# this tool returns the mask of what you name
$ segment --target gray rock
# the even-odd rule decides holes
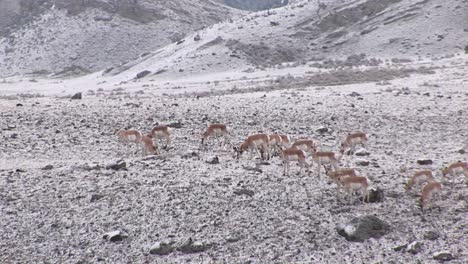
[[[182,123],[179,119],[179,121],[168,124],[167,126],[173,128],[182,128]]]
[[[136,79],[140,79],[145,77],[151,73],[151,71],[145,70],[141,72],[140,72],[136,75]]]
[[[235,189],[234,194],[239,195],[246,195],[252,197],[254,195],[254,191],[246,189],[239,189],[237,190],[236,191]]]
[[[362,95],[354,91],[351,93],[347,95],[349,96],[354,97],[358,97]]]
[[[358,242],[362,242],[370,238],[379,238],[391,231],[390,225],[385,222],[374,216],[364,216],[352,219],[349,223],[338,225],[337,230],[338,234],[344,237],[347,241]]]
[[[216,156],[212,157],[210,157],[206,162],[206,163],[216,165],[214,164],[219,164],[219,158]]]
[[[211,245],[206,244],[199,242],[194,242],[191,237],[189,239],[181,244],[177,249],[179,251],[185,254],[190,254],[203,252],[204,251],[211,247]]]
[[[321,127],[317,129],[316,132],[323,134],[324,133],[328,132],[328,128],[324,127]]]
[[[43,167],[42,170],[52,170],[54,168],[53,165],[47,165]]]
[[[357,159],[359,160],[356,160],[356,165],[361,166],[367,166],[371,163],[367,160],[361,159]]]
[[[115,230],[117,231],[112,231],[107,233],[103,235],[103,238],[110,241],[111,242],[115,242],[122,241],[123,239],[128,237],[128,235],[119,230]]]
[[[370,154],[367,150],[363,148],[360,148],[353,153],[357,156],[369,156]]]
[[[417,162],[419,165],[429,165],[433,164],[433,161],[430,159],[418,159]]]
[[[440,233],[436,231],[429,231],[425,233],[424,236],[425,239],[433,241],[438,239],[440,237]]]
[[[174,242],[158,242],[151,246],[149,253],[150,251],[150,254],[163,255],[167,255],[173,252],[175,249],[173,246]]]
[[[422,251],[422,249],[423,243],[421,242],[416,241],[409,243],[406,247],[406,252],[413,254],[416,254]]]
[[[382,202],[384,197],[384,194],[382,189],[378,188],[371,188],[373,189],[369,189],[368,193],[368,197],[365,202],[371,203],[375,203]]]
[[[77,93],[70,98],[73,100],[81,100],[82,98],[82,94],[83,93],[79,92]]]
[[[106,166],[106,169],[111,169],[116,171],[121,170],[125,170],[127,169],[127,165],[125,161],[124,160],[120,160]]]
[[[437,252],[433,254],[433,259],[441,261],[450,261],[456,259],[456,257],[455,256],[450,253],[452,252],[444,251],[440,251],[442,252]]]
[[[461,149],[457,151],[459,152],[457,153],[464,154],[466,153],[465,149]]]
[[[96,194],[92,194],[90,200],[90,202],[95,202],[105,197],[105,195]]]

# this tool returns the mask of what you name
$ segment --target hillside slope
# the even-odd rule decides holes
[[[188,33],[226,19],[232,15],[242,12],[213,1],[191,1],[187,0],[167,1],[143,1],[133,2],[121,0],[107,1],[101,0],[83,1],[59,0],[48,0],[36,1],[24,0],[18,1],[2,0],[0,14],[1,32],[4,37],[0,39],[0,76],[10,75],[15,73],[44,72],[59,72],[64,70],[78,70],[84,72],[100,70],[109,66],[119,64],[137,58],[140,54],[157,49],[182,38]]]
[[[177,44],[173,44],[154,52],[149,56],[108,71],[105,75],[118,75],[121,80],[133,79],[139,72],[186,74],[207,73],[215,71],[228,71],[233,69],[246,70],[277,66],[287,62],[305,63],[313,61],[323,66],[330,59],[338,59],[344,61],[350,56],[351,64],[357,65],[370,58],[414,60],[462,53],[467,41],[465,36],[468,29],[468,1],[458,0],[448,3],[442,0],[374,0],[342,1],[331,0],[325,1],[306,1],[273,10],[253,13],[235,20],[218,24],[198,32],[196,37],[190,36]]]

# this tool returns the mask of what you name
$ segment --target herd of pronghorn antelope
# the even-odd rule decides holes
[[[318,151],[316,142],[309,139],[300,139],[292,143],[287,135],[277,134],[256,134],[248,136],[238,147],[233,147],[238,160],[244,152],[249,152],[251,160],[255,152],[263,160],[268,159],[276,155],[283,161],[283,175],[289,175],[290,162],[297,162],[300,168],[299,175],[304,168],[309,171],[313,163],[317,163],[317,173],[320,180],[320,169],[324,166],[325,173],[338,187],[338,191],[344,190],[346,195],[351,199],[353,194],[360,193],[364,202],[368,197],[369,180],[359,174],[357,170],[352,168],[339,168],[340,159],[347,152],[354,153],[356,146],[360,145],[366,149],[368,138],[365,132],[354,132],[348,134],[340,146],[339,155],[332,152]],[[154,155],[160,154],[157,142],[163,139],[166,149],[171,143],[171,128],[165,125],[155,126],[146,136],[138,130],[117,130],[116,134],[122,143],[134,143],[140,145],[144,156],[149,154]],[[414,187],[424,185],[420,192],[419,204],[423,210],[431,205],[432,197],[442,190],[442,184],[434,179],[432,170],[422,170],[414,173],[405,185],[405,189],[409,191]],[[209,124],[205,131],[201,135],[201,143],[203,147],[208,139],[218,137],[224,138],[224,145],[230,145],[230,134],[225,124]],[[461,174],[468,178],[468,162],[456,162],[441,170],[444,177],[448,175],[454,177]],[[306,161],[310,157],[310,164]]]

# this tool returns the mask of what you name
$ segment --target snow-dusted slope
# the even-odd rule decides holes
[[[160,74],[166,72],[190,74],[237,69],[244,70],[276,66],[286,62],[301,62],[320,61],[327,58],[344,59],[353,54],[364,54],[368,57],[390,59],[394,58],[415,60],[421,57],[433,57],[461,53],[468,42],[466,37],[468,28],[468,1],[458,0],[448,2],[441,0],[368,0],[348,1],[325,0],[321,1],[304,1],[281,8],[255,13],[210,27],[188,37],[182,42],[170,45],[136,61],[115,68],[105,75],[118,75],[123,80],[133,79],[141,71],[149,71],[153,74]]]
[[[1,22],[7,35],[0,39],[0,77],[17,73],[42,72],[59,72],[65,69],[78,69],[84,71],[97,71],[112,65],[116,65],[137,58],[140,54],[157,49],[182,38],[188,33],[226,19],[232,15],[242,12],[213,1],[194,1],[188,0],[166,1],[140,1],[136,4],[131,5],[124,1],[110,1],[96,0],[85,2],[62,0],[29,2],[25,1],[14,2],[3,0],[0,4],[0,15],[8,11],[13,15],[7,17],[3,16]]]

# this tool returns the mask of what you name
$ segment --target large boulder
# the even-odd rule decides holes
[[[370,238],[379,238],[391,231],[390,225],[385,222],[374,216],[364,216],[352,219],[349,223],[338,225],[337,230],[338,234],[344,237],[347,241],[358,242],[362,242]]]

